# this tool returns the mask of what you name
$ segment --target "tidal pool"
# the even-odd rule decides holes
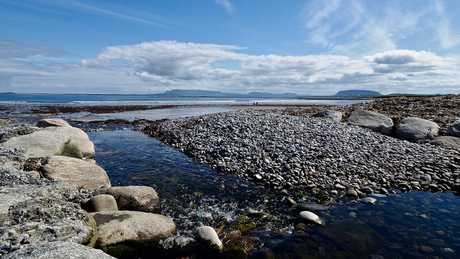
[[[404,193],[397,191],[389,196],[374,195],[379,202],[375,205],[347,203],[333,203],[315,213],[326,221],[325,226],[314,226],[297,223],[294,219],[297,215],[296,207],[288,204],[286,197],[294,192],[289,190],[282,192],[258,186],[232,175],[221,174],[206,165],[202,165],[173,148],[166,145],[137,131],[129,130],[109,131],[88,132],[89,137],[96,145],[96,162],[107,171],[113,186],[124,185],[143,185],[152,186],[160,195],[161,205],[157,212],[170,217],[176,222],[180,236],[191,238],[196,228],[203,225],[209,225],[217,229],[227,217],[236,222],[244,216],[250,224],[246,226],[244,235],[238,238],[250,241],[245,243],[236,241],[228,246],[251,244],[249,258],[460,258],[460,199],[450,192],[444,193],[434,193],[415,191]],[[119,258],[211,258],[244,258],[233,249],[218,256],[204,252],[199,247],[192,243],[189,247],[181,249],[163,249],[153,248],[120,255]],[[309,202],[309,197],[297,196],[299,201]]]

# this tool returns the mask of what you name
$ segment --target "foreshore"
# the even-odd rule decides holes
[[[460,149],[453,147],[441,147],[431,144],[432,139],[411,142],[391,136],[387,136],[347,122],[348,117],[354,110],[368,110],[386,115],[392,119],[395,129],[405,117],[419,117],[440,123],[438,135],[442,137],[447,134],[448,129],[460,116],[457,104],[458,95],[423,99],[397,98],[345,106],[316,105],[302,106],[253,105],[236,107],[230,111],[221,113],[158,121],[141,120],[137,121],[113,120],[80,121],[74,120],[72,124],[87,130],[100,129],[102,125],[109,125],[104,129],[111,129],[111,125],[134,125],[146,133],[189,155],[201,163],[210,165],[221,173],[234,174],[251,182],[277,190],[284,196],[290,205],[295,206],[304,200],[293,194],[308,195],[315,198],[310,201],[323,204],[358,202],[369,204],[375,203],[374,195],[391,195],[392,189],[399,189],[403,191],[420,190],[435,192],[460,191]],[[53,182],[39,177],[35,174],[14,171],[16,175],[3,175],[2,186],[9,187],[9,183],[54,186]],[[342,120],[338,121],[313,117],[316,113],[323,110],[339,111],[343,116]],[[51,115],[55,117],[68,118],[77,111],[69,109],[69,113],[60,111]],[[99,109],[86,112],[118,112],[131,108],[113,107],[113,110]],[[51,109],[37,111],[35,119],[44,116],[50,116]],[[20,154],[4,152],[3,156],[14,161]],[[130,107],[135,111],[140,107]]]

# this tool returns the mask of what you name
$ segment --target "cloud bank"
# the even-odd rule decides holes
[[[157,41],[131,45],[110,46],[104,49],[93,59],[70,62],[60,62],[56,59],[37,66],[33,56],[37,53],[46,53],[50,58],[63,55],[62,51],[51,49],[44,51],[38,46],[29,46],[22,44],[10,44],[10,48],[15,50],[15,56],[7,49],[0,50],[0,88],[10,91],[23,92],[52,90],[60,92],[113,93],[150,93],[162,92],[173,88],[218,90],[232,92],[266,91],[271,92],[293,92],[301,94],[333,94],[339,90],[354,89],[364,89],[375,90],[385,93],[403,92],[412,93],[460,93],[460,75],[457,68],[458,60],[439,56],[432,52],[408,50],[393,50],[380,52],[354,59],[344,55],[311,55],[301,56],[255,55],[244,54],[244,48],[231,45],[188,43],[172,41]]]

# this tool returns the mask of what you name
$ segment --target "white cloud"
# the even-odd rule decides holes
[[[229,0],[215,0],[216,3],[223,6],[227,11],[227,12],[232,13],[235,11],[234,7],[230,2]]]
[[[171,41],[159,41],[130,45],[113,46],[103,49],[96,58],[72,63],[52,62],[38,67],[28,60],[29,54],[35,54],[37,50],[33,46],[15,45],[21,60],[17,60],[5,52],[0,52],[0,87],[2,91],[32,92],[38,91],[82,93],[145,93],[153,91],[160,92],[173,88],[217,90],[235,92],[263,91],[274,92],[295,92],[301,94],[333,94],[339,90],[348,89],[366,89],[382,91],[386,93],[401,92],[404,88],[416,93],[436,93],[445,89],[456,89],[460,91],[460,75],[455,66],[459,59],[451,58],[443,58],[431,52],[408,50],[395,50],[382,52],[360,58],[352,58],[342,55],[317,55],[295,56],[265,55],[251,55],[240,53],[241,47],[229,45],[186,43]],[[55,52],[50,49],[49,55],[53,56]],[[128,61],[120,64],[119,59]],[[18,46],[24,47],[23,53]]]
[[[460,38],[457,34],[452,32],[452,15],[447,15],[443,2],[439,0],[421,1],[416,5],[410,2],[400,0],[384,1],[371,1],[357,0],[343,1],[337,0],[331,1],[313,0],[308,3],[302,13],[305,27],[308,31],[308,41],[323,47],[330,53],[355,57],[361,57],[384,51],[400,49],[403,44],[404,48],[425,45],[432,42],[432,49],[450,49],[460,45]]]

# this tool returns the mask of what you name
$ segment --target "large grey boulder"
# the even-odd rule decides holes
[[[5,255],[1,259],[60,259],[64,258],[69,259],[114,259],[116,258],[109,255],[98,249],[91,248],[77,243],[69,242],[56,241],[54,242],[46,242],[27,247]]]
[[[39,197],[14,204],[10,207],[7,215],[0,224],[0,242],[9,247],[12,252],[21,246],[25,246],[39,244],[44,242],[61,241],[74,242],[92,247],[96,240],[97,234],[97,230],[95,222],[91,215],[81,209],[79,205],[58,199]]]
[[[71,127],[71,125],[66,121],[62,119],[52,118],[48,118],[44,119],[41,119],[41,120],[37,122],[37,127],[39,127],[43,128],[52,126],[63,127]]]
[[[224,249],[223,245],[216,232],[212,227],[208,226],[205,226],[198,228],[195,234],[196,239],[198,240],[203,247],[211,251],[215,252],[219,252]]]
[[[153,211],[159,204],[159,200],[158,196],[156,192],[152,187],[144,186],[123,186],[121,187],[114,187],[101,189],[100,192],[102,194],[108,194],[112,195],[116,199],[118,207],[121,210],[146,211],[147,212]]]
[[[430,142],[430,144],[439,146],[445,148],[449,148],[456,149],[460,150],[460,139],[459,137],[449,136],[439,136]]]
[[[396,131],[396,136],[404,140],[415,141],[426,139],[434,139],[438,134],[439,126],[435,123],[431,121],[413,117],[402,119]]]
[[[25,135],[30,134],[37,131],[40,131],[41,129],[37,127],[23,126],[19,127],[13,127],[3,128],[2,133],[0,133],[0,143],[6,142],[9,138]]]
[[[458,137],[460,137],[460,120],[456,120],[454,123],[447,128],[447,135]]]
[[[329,110],[323,110],[325,111],[321,111],[315,114],[314,113],[314,117],[316,117],[324,119],[328,119],[333,121],[340,122],[342,119],[343,114],[339,111]]]
[[[11,149],[18,148],[24,148],[24,155],[28,158],[34,158],[52,156],[61,154],[64,149],[65,145],[70,142],[71,138],[66,134],[62,132],[56,132],[44,130],[40,130],[42,131],[37,131],[30,134],[10,138],[9,140],[2,144],[2,147]]]
[[[117,203],[115,199],[112,195],[105,194],[102,194],[95,196],[83,204],[82,203],[82,208],[88,211],[93,212],[113,211],[117,211],[118,209]]]
[[[43,130],[54,132],[66,134],[70,137],[70,142],[66,144],[66,151],[70,150],[68,154],[63,153],[62,155],[81,158],[94,158],[95,154],[94,144],[90,140],[87,134],[83,130],[73,127],[48,127]],[[71,150],[75,150],[74,149],[78,150],[77,152]],[[79,155],[78,151],[82,152]]]
[[[93,158],[95,154],[94,144],[89,139],[88,135],[83,130],[73,127],[69,126],[49,126],[40,131],[38,128],[25,127],[14,129],[2,135],[2,139],[6,140],[1,146],[12,149],[17,148],[24,148],[26,158],[31,158],[44,157],[56,155],[62,155],[80,158]]]
[[[46,178],[53,179],[59,179],[65,182],[76,185],[79,188],[84,188],[90,190],[92,190],[111,187],[110,180],[104,169],[99,166],[80,159],[62,156],[53,156],[49,158],[41,168],[42,173]]]
[[[75,186],[62,182],[57,182],[47,185],[40,185],[22,184],[7,188],[5,187],[0,187],[0,221],[7,216],[9,208],[13,205],[33,198],[40,197],[44,197],[65,200],[65,201],[72,200],[78,197],[79,195],[78,191]]]
[[[384,115],[369,111],[363,110],[359,110],[352,112],[347,120],[351,124],[353,124],[362,127],[367,128],[373,131],[386,135],[392,135],[393,123],[392,119]]]
[[[112,211],[110,212],[99,212],[91,214],[96,221],[98,229],[98,237],[96,243],[96,247],[102,248],[106,252],[113,254],[121,253],[125,251],[137,249],[145,247],[158,245],[159,241],[167,238],[176,234],[176,225],[172,220],[164,216],[156,214],[142,212],[128,211]]]

